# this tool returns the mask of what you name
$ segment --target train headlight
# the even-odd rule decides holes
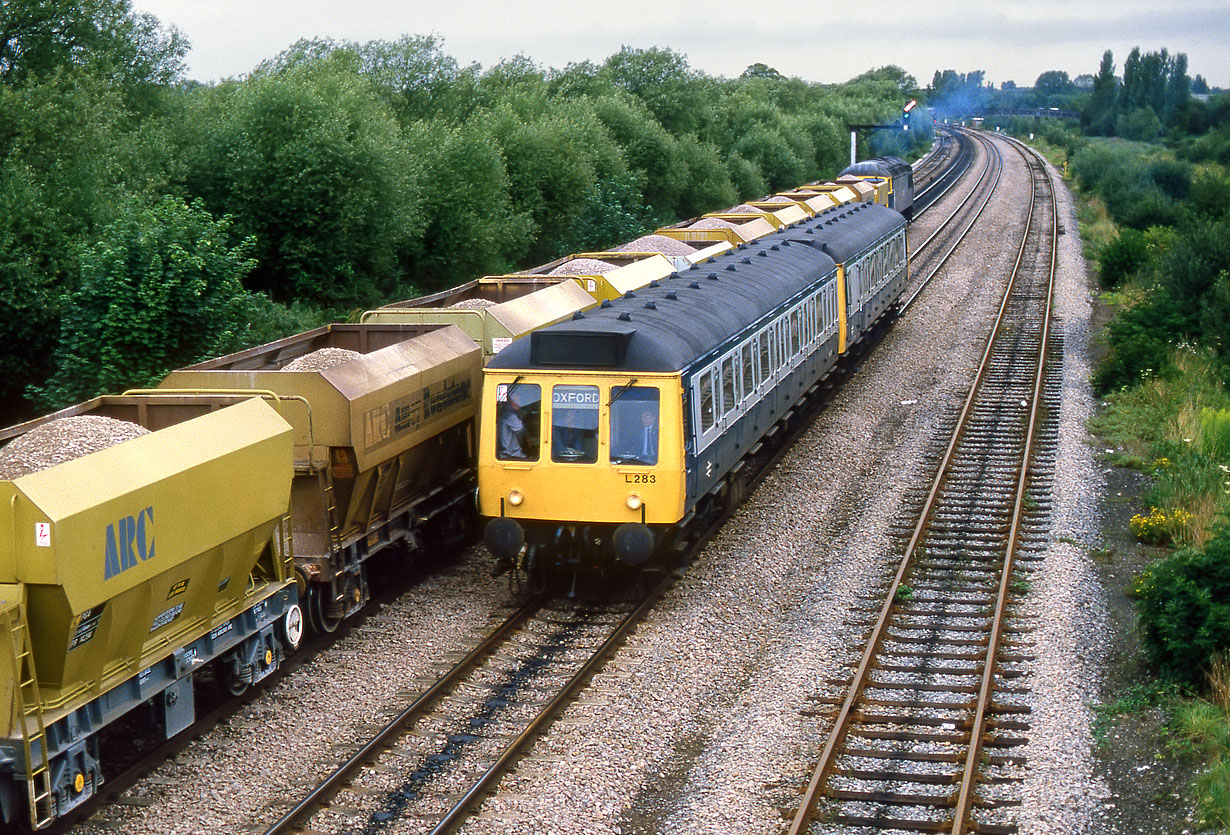
[[[514,506],[520,506],[524,500],[523,494],[518,490],[513,490],[509,491],[508,498],[509,503]]]
[[[629,509],[634,511],[640,509],[642,504],[642,498],[637,494],[633,493],[628,496],[626,500],[626,504]]]

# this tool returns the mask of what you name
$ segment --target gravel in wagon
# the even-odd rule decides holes
[[[296,358],[282,367],[282,371],[322,371],[337,366],[361,356],[359,352],[347,349],[332,347],[325,347]]]
[[[150,433],[147,429],[135,423],[97,415],[78,415],[56,419],[40,425],[15,438],[0,450],[0,479],[9,480],[32,474]]]

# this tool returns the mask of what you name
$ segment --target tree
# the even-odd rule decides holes
[[[750,65],[746,68],[740,76],[741,79],[754,78],[766,78],[776,80],[783,80],[784,76],[775,69],[763,63],[758,62]]]
[[[1052,70],[1042,73],[1037,79],[1034,86],[1035,95],[1040,104],[1050,103],[1051,98],[1070,94],[1074,88],[1066,71]]]
[[[1116,116],[1119,83],[1116,77],[1112,51],[1107,49],[1103,55],[1098,73],[1094,78],[1090,101],[1082,116],[1082,122],[1086,132],[1096,135],[1109,135],[1113,133]]]
[[[419,175],[396,120],[370,81],[351,71],[342,56],[222,85],[196,100],[182,140],[188,193],[203,198],[212,213],[232,215],[239,234],[255,237],[258,266],[249,277],[249,286],[282,301],[297,299],[328,306],[365,306],[397,291],[401,278],[399,263],[421,233]]]
[[[31,78],[45,77],[71,67],[90,69],[101,77],[113,78],[123,87],[145,84],[168,84],[181,75],[188,44],[175,29],[163,30],[154,15],[133,13],[130,0],[86,0],[79,2],[64,0],[6,0],[0,7],[0,84],[20,84]]]
[[[612,85],[627,91],[641,100],[659,123],[674,133],[696,132],[702,121],[697,111],[698,103],[689,93],[692,83],[697,77],[684,56],[671,50],[654,47],[642,50],[624,46],[619,52],[609,57],[603,65],[602,74]]]
[[[178,198],[166,197],[150,207],[131,201],[120,216],[82,256],[80,286],[67,297],[60,337],[54,353],[56,372],[46,387],[37,392],[48,407],[60,407],[108,392],[151,385],[174,368],[235,349],[243,340],[251,302],[242,287],[242,278],[255,264],[250,258],[252,239],[229,245],[230,219],[215,220],[198,200],[190,206]]]

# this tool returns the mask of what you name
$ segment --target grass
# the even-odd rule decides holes
[[[1214,660],[1208,679],[1210,696],[1206,699],[1183,699],[1173,707],[1170,729],[1179,751],[1196,757],[1204,764],[1192,785],[1200,825],[1225,830],[1230,824],[1230,662],[1223,656]]]
[[[1230,395],[1223,387],[1208,355],[1183,347],[1175,351],[1175,375],[1155,377],[1129,389],[1107,396],[1107,408],[1089,424],[1091,429],[1117,450],[1107,457],[1112,463],[1140,470],[1155,479],[1143,498],[1147,508],[1156,508],[1170,516],[1178,514],[1187,519],[1173,537],[1177,544],[1198,545],[1205,541],[1213,524],[1230,511]]]

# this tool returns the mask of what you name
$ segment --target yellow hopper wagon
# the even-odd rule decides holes
[[[141,705],[148,706],[168,739],[195,722],[194,677],[205,668],[235,693],[270,674],[299,642],[303,627],[285,531],[292,477],[292,429],[272,404],[259,398],[169,398],[126,396],[100,398],[0,432],[0,502],[8,529],[0,541],[0,629],[7,635],[0,652],[0,818],[6,826],[44,827],[94,794],[102,780],[99,737],[108,727]]]
[[[160,384],[160,391],[269,391],[287,401],[286,414],[294,432],[293,535],[296,574],[311,624],[320,633],[330,632],[369,601],[367,560],[382,550],[409,560],[431,557],[467,536],[473,511],[475,426],[482,362],[481,348],[456,325],[372,324],[334,324],[175,371]]]

